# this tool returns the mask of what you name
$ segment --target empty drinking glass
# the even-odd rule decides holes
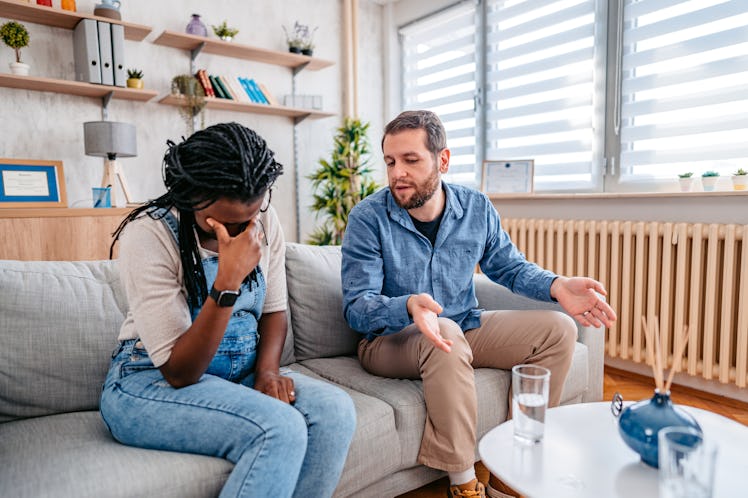
[[[691,427],[674,426],[661,429],[658,434],[659,474],[660,498],[711,498],[713,489],[717,449],[713,444],[705,440],[702,432]]]

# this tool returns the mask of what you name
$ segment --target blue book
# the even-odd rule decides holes
[[[249,86],[247,78],[242,77],[238,77],[239,82],[241,83],[242,87],[249,97],[251,101],[255,103],[259,103],[259,102],[251,90],[250,86]]]
[[[257,84],[254,79],[249,79],[249,83],[252,89],[260,100],[260,102],[265,104],[269,104],[268,100],[267,100]]]

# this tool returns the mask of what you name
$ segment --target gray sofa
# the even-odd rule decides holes
[[[121,445],[111,438],[98,412],[99,393],[127,304],[118,276],[116,261],[72,262],[36,262],[0,261],[0,497],[198,497],[217,496],[232,464],[218,458],[139,449]],[[352,396],[358,415],[357,428],[336,496],[392,497],[439,478],[443,474],[415,463],[424,424],[425,407],[419,382],[375,377],[364,372],[354,354],[359,336],[347,327],[341,313],[340,248],[287,244],[287,261],[290,325],[282,362],[289,368],[338,384]],[[600,400],[602,392],[603,331],[581,328],[573,363],[563,394],[563,403]],[[507,418],[508,372],[480,369],[476,371],[479,405],[479,436]],[[481,276],[475,276],[481,306],[488,309],[545,307],[549,306],[515,296]]]

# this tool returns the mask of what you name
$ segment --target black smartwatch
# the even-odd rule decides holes
[[[213,285],[210,291],[210,296],[216,303],[220,307],[233,307],[237,299],[241,293],[241,289],[235,291],[233,290],[225,290],[219,291]]]

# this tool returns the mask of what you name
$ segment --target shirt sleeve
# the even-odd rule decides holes
[[[285,241],[281,225],[274,209],[270,206],[260,219],[264,226],[268,245],[264,247],[261,262],[261,266],[266,278],[266,297],[262,312],[269,313],[287,310],[287,288],[285,266]]]
[[[159,367],[168,361],[173,347],[180,336],[190,327],[192,322],[183,285],[181,262],[173,237],[162,221],[143,216],[129,223],[120,238],[119,265],[121,278],[126,292],[129,305],[128,319],[125,325],[134,328],[128,335],[140,338],[154,365]]]
[[[383,329],[398,330],[410,324],[411,320],[407,310],[407,301],[410,295],[390,297],[381,294],[384,280],[384,267],[379,236],[374,216],[367,216],[357,205],[349,215],[348,223],[342,246],[342,257],[341,276],[343,291],[343,311],[348,324],[356,331],[366,334],[381,334]]]
[[[558,276],[554,273],[526,260],[525,256],[520,252],[511,240],[509,235],[502,227],[498,213],[491,203],[487,201],[486,211],[487,221],[487,242],[483,257],[480,262],[480,268],[491,280],[504,286],[516,293],[524,296],[543,301],[553,301],[550,292],[551,283]]]

